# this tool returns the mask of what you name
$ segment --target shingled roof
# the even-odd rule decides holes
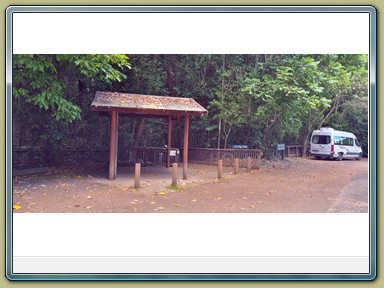
[[[132,94],[112,92],[101,92],[97,91],[95,97],[91,105],[91,109],[94,111],[116,111],[120,113],[138,114],[150,116],[156,115],[157,116],[182,116],[188,114],[194,116],[203,115],[209,112],[194,100],[190,98],[185,98],[162,96],[145,95],[137,94]]]

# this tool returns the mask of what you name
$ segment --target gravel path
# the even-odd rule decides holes
[[[297,213],[345,213],[368,212],[368,160],[319,161],[311,158],[289,158],[285,161],[264,162],[261,169],[247,173],[244,169],[240,170],[240,175],[233,175],[231,166],[224,169],[224,179],[217,180],[217,166],[189,164],[189,180],[178,180],[179,188],[169,187],[171,179],[171,169],[150,167],[142,172],[141,188],[137,190],[133,189],[133,174],[130,168],[120,169],[118,178],[112,182],[106,179],[107,171],[93,168],[78,171],[61,169],[42,175],[14,177],[13,201],[15,213],[27,212],[70,213],[188,213]],[[180,178],[183,170],[179,169]]]

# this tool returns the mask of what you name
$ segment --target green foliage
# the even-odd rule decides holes
[[[127,55],[14,55],[13,60],[13,93],[14,97],[21,97],[28,103],[35,105],[41,109],[46,110],[51,110],[53,117],[57,120],[64,120],[70,122],[80,118],[81,109],[78,105],[67,99],[66,95],[68,76],[72,76],[77,73],[78,77],[82,75],[93,81],[99,81],[110,84],[114,81],[122,81],[126,76],[116,68],[130,68]]]
[[[15,146],[28,146],[43,147],[47,158],[44,162],[60,162],[62,147],[109,148],[109,119],[90,110],[90,104],[97,90],[103,90],[154,95],[168,95],[193,98],[210,112],[208,116],[194,117],[190,124],[190,147],[217,147],[219,140],[221,148],[236,144],[247,145],[252,148],[263,148],[264,155],[269,154],[275,143],[306,145],[312,131],[323,125],[355,133],[367,154],[368,147],[368,55],[362,55],[131,55],[118,55],[14,55],[13,76],[13,129]],[[166,143],[167,119],[147,119],[138,145],[163,147]],[[135,131],[141,119],[127,117],[119,117],[119,146],[132,146],[135,141]],[[183,147],[183,121],[175,121],[173,125],[172,147]]]

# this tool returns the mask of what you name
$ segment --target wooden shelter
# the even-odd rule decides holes
[[[109,92],[96,92],[95,97],[91,105],[92,111],[98,111],[109,112],[111,117],[110,144],[109,177],[110,180],[115,179],[117,171],[118,127],[118,117],[119,113],[137,115],[148,118],[152,118],[163,117],[168,119],[167,156],[167,168],[170,164],[170,162],[172,120],[179,120],[184,119],[184,136],[183,159],[183,179],[187,179],[188,151],[188,142],[189,120],[191,116],[200,116],[208,113],[208,111],[191,98],[184,98],[161,96],[146,95]]]

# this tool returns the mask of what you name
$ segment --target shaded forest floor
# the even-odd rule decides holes
[[[188,180],[178,181],[178,190],[171,186],[171,168],[157,167],[142,168],[141,189],[133,189],[133,167],[118,167],[118,177],[113,181],[107,180],[108,171],[106,167],[86,166],[51,168],[47,174],[13,177],[13,198],[14,212],[77,213],[103,212],[126,213],[164,213],[171,212],[228,213],[226,212],[238,213],[319,212],[368,212],[368,160],[344,160],[340,162],[328,160],[318,161],[311,158],[289,158],[283,161],[263,162],[261,169],[248,172],[240,168],[240,175],[233,175],[231,167],[224,167],[223,179],[217,180],[217,166],[188,164]],[[179,179],[183,176],[179,167]]]

